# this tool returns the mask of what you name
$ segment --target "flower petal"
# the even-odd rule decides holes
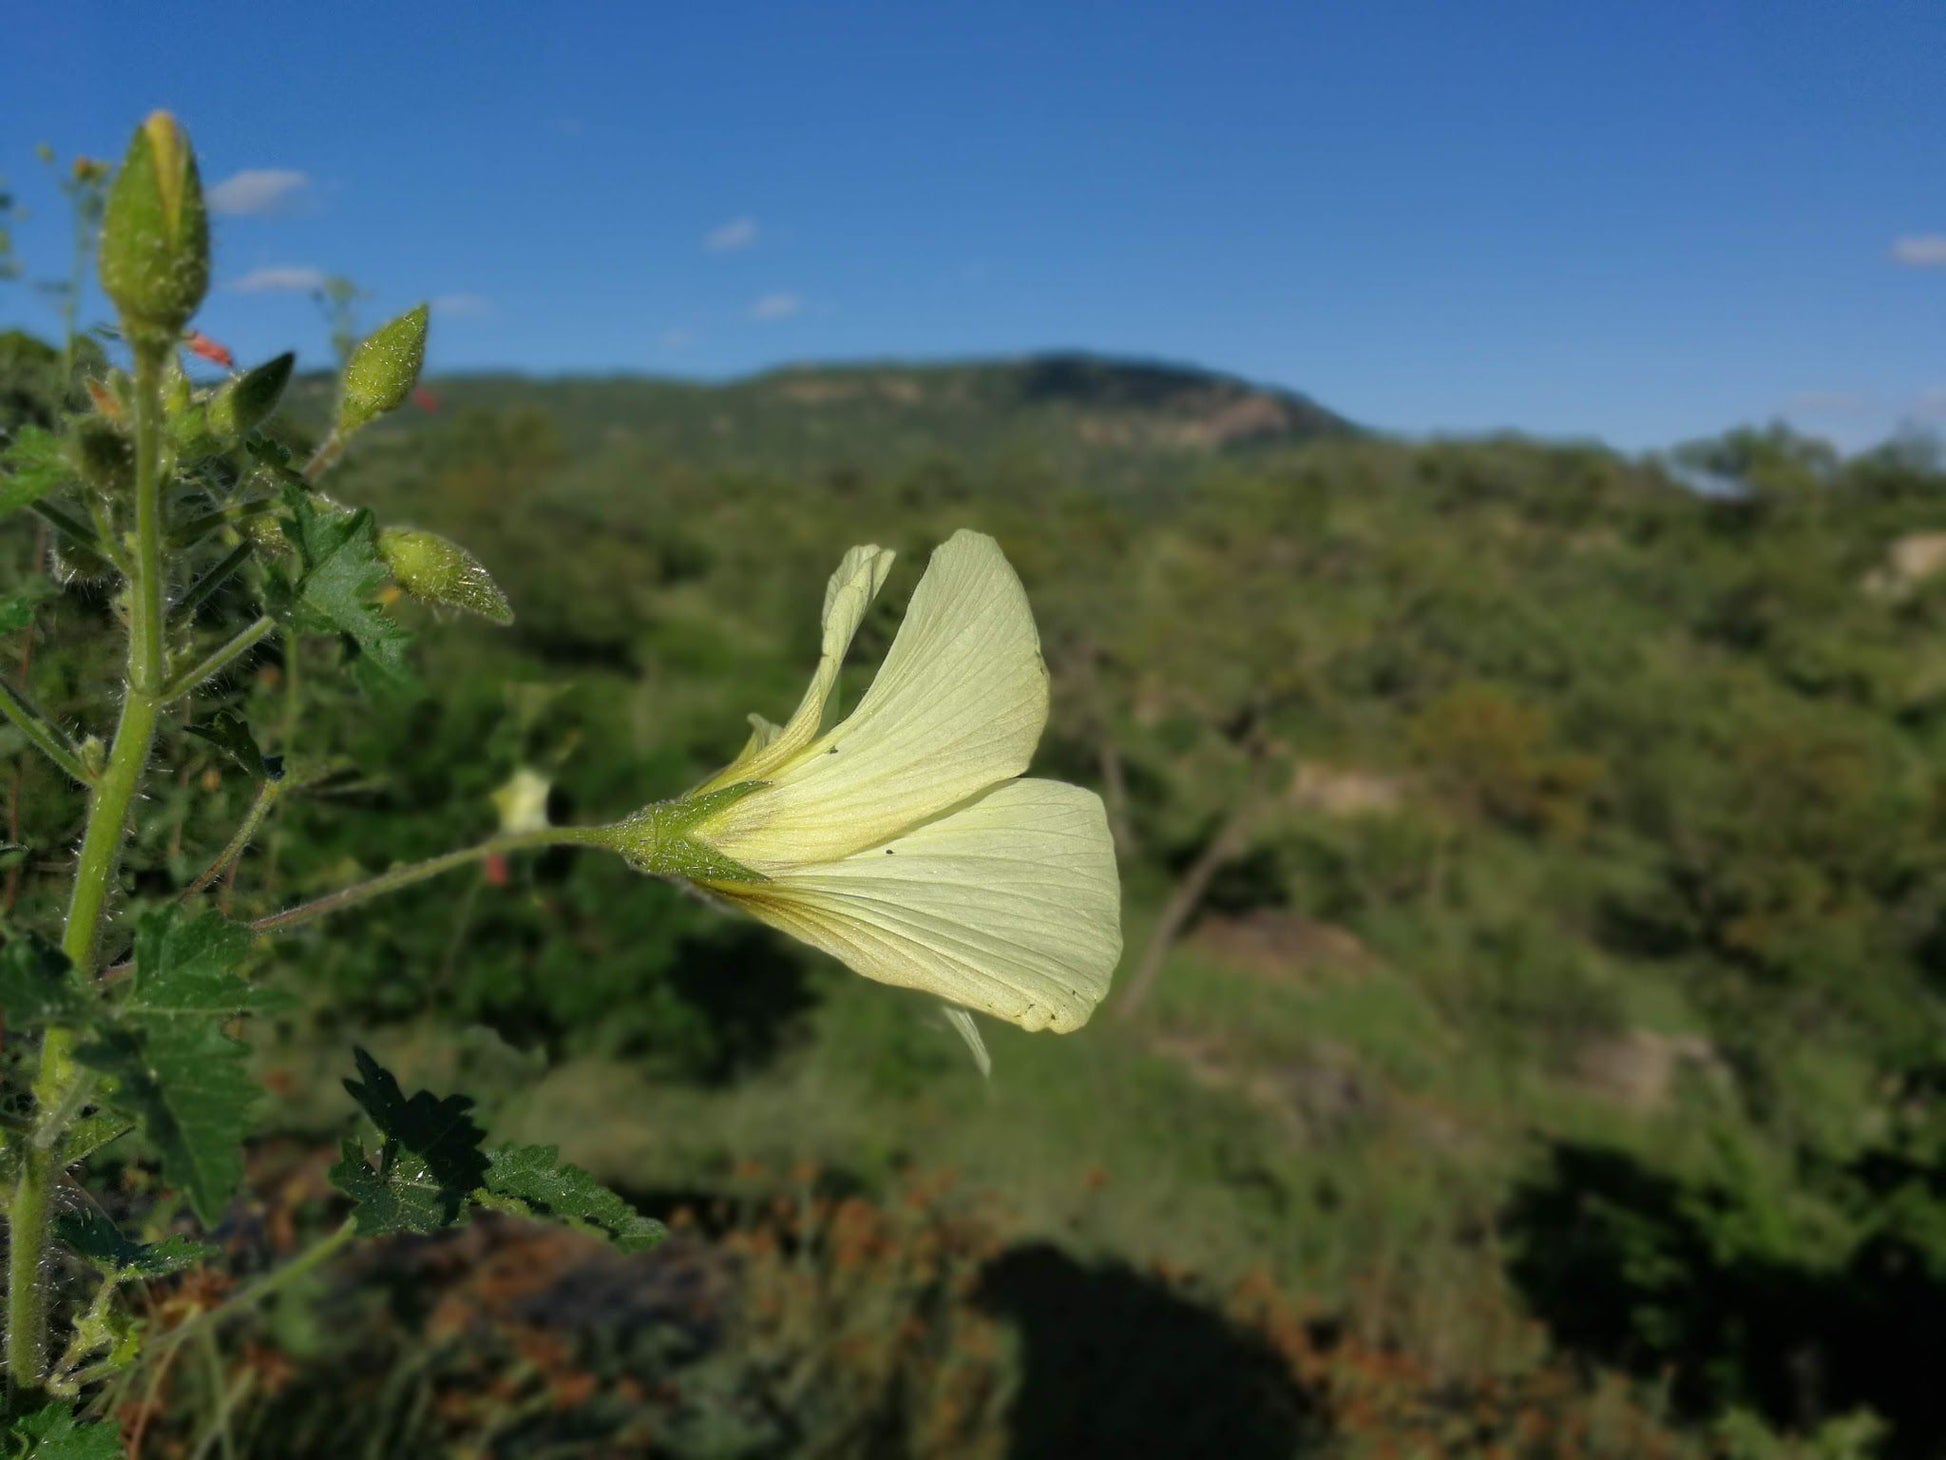
[[[820,659],[812,680],[790,721],[781,728],[753,714],[753,735],[735,761],[697,789],[702,792],[739,781],[763,779],[810,744],[817,735],[846,654],[858,627],[883,583],[896,554],[869,543],[849,549],[827,585],[822,612],[823,635]]]
[[[853,715],[787,761],[776,755],[781,739],[712,781],[763,779],[770,783],[696,831],[738,862],[765,874],[834,859],[872,847],[1026,769],[1048,715],[1048,679],[1032,614],[1018,577],[990,536],[960,530],[934,553],[886,659]]]
[[[1027,1028],[1066,1032],[1080,1027],[1105,995],[1121,950],[1118,874],[1103,805],[1094,793],[1058,782],[1030,779],[1011,782],[896,839],[827,865],[799,869],[770,882],[715,887],[758,918],[830,954],[867,977],[927,993]]]

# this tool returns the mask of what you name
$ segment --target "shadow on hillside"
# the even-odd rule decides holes
[[[1518,1192],[1507,1213],[1506,1229],[1516,1253],[1510,1273],[1559,1343],[1589,1358],[1655,1379],[1667,1372],[1678,1409],[1699,1419],[1734,1403],[1755,1408],[1775,1425],[1805,1429],[1828,1417],[1866,1405],[1894,1424],[1890,1456],[1936,1456],[1946,1440],[1946,1388],[1938,1380],[1939,1355],[1946,1346],[1946,1283],[1924,1250],[1888,1229],[1861,1243],[1840,1267],[1818,1267],[1813,1252],[1800,1264],[1752,1250],[1767,1237],[1776,1245],[1779,1214],[1756,1211],[1723,1188],[1679,1183],[1611,1150],[1569,1144],[1554,1148],[1547,1169]],[[1853,1172],[1869,1187],[1876,1173]]]
[[[1309,1406],[1277,1354],[1264,1343],[1123,1264],[1084,1265],[1052,1245],[1036,1244],[1011,1249],[986,1268],[979,1295],[982,1306],[1013,1321],[1021,1335],[1021,1383],[1009,1414],[1010,1460],[1081,1460],[1095,1456],[1223,1456],[1227,1460],[1283,1460],[1308,1452]]]

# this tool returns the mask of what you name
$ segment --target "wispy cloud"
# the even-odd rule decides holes
[[[748,311],[750,318],[761,321],[775,321],[789,318],[801,313],[805,305],[801,297],[793,293],[779,292],[766,295],[753,302]]]
[[[454,293],[434,297],[430,302],[430,310],[437,315],[450,318],[479,318],[492,313],[492,302],[483,296],[469,293]]]
[[[309,184],[309,177],[303,172],[285,169],[247,169],[236,173],[211,187],[206,196],[207,206],[212,213],[233,216],[268,216],[282,213]]]
[[[1911,267],[1946,267],[1946,234],[1918,234],[1898,237],[1892,244],[1891,256],[1897,263]]]
[[[244,293],[262,293],[284,291],[310,292],[323,288],[328,276],[321,270],[307,266],[271,266],[256,269],[238,279],[228,286],[232,291]]]
[[[669,350],[679,350],[685,348],[693,342],[694,336],[690,330],[683,328],[671,328],[662,332],[658,340],[663,348]]]
[[[702,241],[705,249],[712,252],[729,252],[745,250],[754,246],[758,239],[759,229],[757,222],[751,217],[741,217],[724,223],[705,234]]]

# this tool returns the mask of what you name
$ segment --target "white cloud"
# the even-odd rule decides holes
[[[748,217],[741,217],[722,224],[704,235],[703,247],[710,252],[728,252],[744,250],[754,246],[758,238],[759,229],[755,220]]]
[[[455,293],[434,297],[430,302],[430,309],[434,314],[450,318],[479,318],[492,313],[492,302],[481,295],[464,293]]]
[[[1896,239],[1891,248],[1891,256],[1898,263],[1912,267],[1946,267],[1946,234],[1904,235]]]
[[[694,338],[692,332],[683,328],[672,328],[662,332],[659,338],[662,347],[669,350],[680,350],[691,344]]]
[[[229,285],[232,291],[246,293],[260,293],[284,291],[309,292],[323,288],[328,276],[321,270],[306,266],[273,266],[255,269]]]
[[[766,295],[753,302],[748,311],[751,319],[762,321],[771,321],[789,318],[800,313],[804,307],[804,301],[796,293],[780,292]]]
[[[247,169],[236,173],[209,189],[206,200],[209,211],[216,214],[235,216],[255,216],[274,215],[283,211],[296,195],[308,186],[309,178],[303,172],[285,169]]]

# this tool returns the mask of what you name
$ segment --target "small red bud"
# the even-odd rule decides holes
[[[490,853],[485,857],[483,870],[486,882],[491,886],[504,887],[510,883],[510,870],[508,861],[505,855],[500,853]]]
[[[228,348],[199,331],[191,331],[186,340],[187,348],[194,354],[227,370],[235,367],[235,358]]]

